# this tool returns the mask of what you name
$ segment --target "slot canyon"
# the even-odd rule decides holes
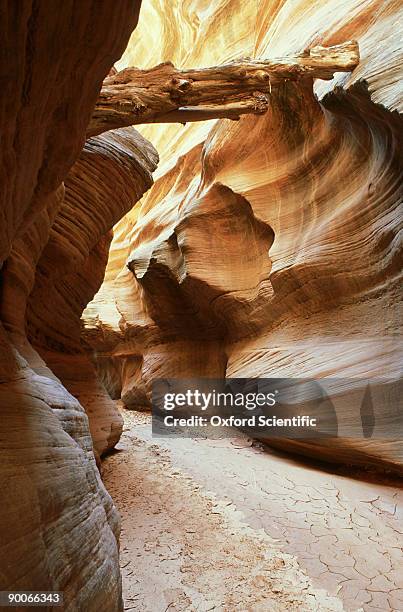
[[[0,0],[0,200],[0,592],[63,592],[62,606],[50,600],[41,608],[68,612],[279,611],[403,612],[403,473],[401,296],[402,277],[403,11],[399,0],[131,0]],[[327,437],[277,438],[233,428],[229,437],[159,437],[152,434],[152,387],[156,379],[261,379],[332,379],[330,398],[338,407],[338,431]],[[348,435],[354,393],[371,405],[371,432]]]

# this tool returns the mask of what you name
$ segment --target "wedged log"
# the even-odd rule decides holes
[[[128,68],[106,78],[87,131],[87,138],[105,131],[135,124],[197,121],[215,118],[237,119],[244,114],[262,114],[268,109],[268,99],[262,94],[270,92],[273,85],[289,80],[296,80],[309,78],[332,79],[336,72],[351,72],[359,64],[359,50],[357,41],[350,41],[343,44],[327,47],[318,46],[305,50],[302,54],[278,59],[262,60],[243,59],[219,66],[185,70],[179,70],[170,62],[163,63],[149,70],[141,70],[137,68]]]

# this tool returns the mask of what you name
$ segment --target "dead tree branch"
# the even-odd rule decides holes
[[[148,70],[129,68],[109,76],[105,80],[87,131],[87,138],[109,130],[136,124],[198,121],[217,118],[237,119],[244,114],[262,114],[268,109],[268,92],[279,83],[285,80],[314,79],[331,79],[335,72],[350,72],[359,64],[359,50],[357,42],[352,41],[330,47],[314,47],[299,55],[279,59],[261,60],[244,59],[219,66],[178,71],[171,63],[164,63]]]

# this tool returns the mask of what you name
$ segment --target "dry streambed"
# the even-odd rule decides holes
[[[402,522],[398,515],[402,513],[401,495],[395,483],[367,482],[324,471],[312,464],[301,463],[262,448],[241,436],[235,440],[156,440],[151,437],[149,416],[123,410],[125,430],[117,451],[106,459],[103,465],[104,481],[122,516],[121,555],[125,609],[147,612],[220,610],[224,611],[353,610],[378,611],[403,610],[403,593],[401,540]]]

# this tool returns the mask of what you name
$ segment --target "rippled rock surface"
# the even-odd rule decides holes
[[[154,187],[115,229],[105,283],[84,316],[87,337],[95,349],[98,372],[112,395],[134,408],[149,407],[151,380],[156,377],[230,376],[235,377],[339,377],[347,379],[376,379],[386,376],[397,386],[402,353],[400,338],[401,228],[401,82],[398,77],[403,47],[392,26],[400,11],[399,2],[368,3],[348,2],[336,8],[333,2],[266,2],[245,6],[237,2],[193,3],[190,9],[177,2],[162,12],[159,3],[151,1],[143,5],[144,19],[133,35],[120,67],[132,64],[141,55],[145,67],[170,59],[179,67],[211,65],[246,56],[262,59],[301,52],[315,44],[330,45],[356,39],[360,48],[360,65],[349,75],[338,73],[331,82],[306,80],[273,85],[266,115],[181,126],[152,126],[141,130],[158,148],[161,159]],[[390,439],[390,424],[384,424],[386,404],[376,403],[377,428],[372,439],[326,441],[326,445],[283,441],[283,448],[336,462],[380,466],[402,471],[402,441]],[[160,31],[159,44],[150,52],[144,41],[148,17]],[[116,308],[111,307],[110,296],[113,291]],[[95,332],[102,325],[102,337]]]
[[[54,3],[27,1],[2,3],[0,29],[3,52],[0,64],[2,91],[0,106],[1,141],[0,302],[0,483],[2,502],[0,525],[0,590],[63,590],[65,611],[122,610],[121,583],[118,557],[119,518],[100,477],[95,458],[118,439],[122,423],[112,414],[111,401],[94,376],[93,368],[80,341],[80,313],[102,283],[113,225],[151,185],[150,173],[156,162],[155,150],[136,135],[128,146],[126,135],[107,136],[88,142],[82,154],[86,129],[103,80],[114,62],[119,58],[138,19],[139,2],[128,1],[99,3],[95,1]],[[84,406],[88,408],[90,426]]]

